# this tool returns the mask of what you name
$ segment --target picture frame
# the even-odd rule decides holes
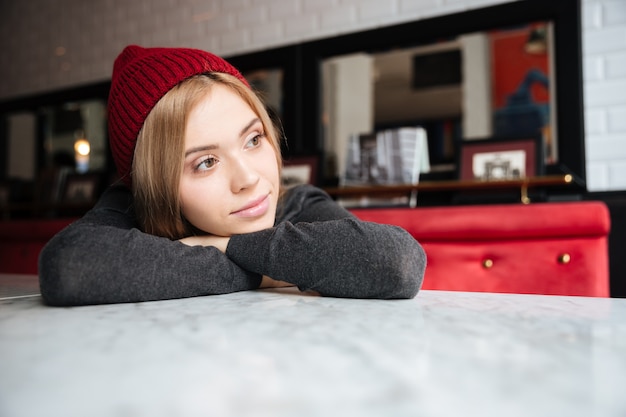
[[[544,171],[543,142],[541,135],[536,136],[514,137],[496,137],[462,141],[459,156],[458,168],[460,180],[471,180],[492,181],[515,180],[542,175]]]
[[[311,184],[313,185],[317,183],[318,157],[316,156],[301,156],[299,157],[292,157],[288,158],[283,161],[283,167],[281,173],[281,183],[283,187],[291,187],[302,184]]]
[[[66,175],[61,196],[61,200],[64,202],[78,203],[91,202],[95,200],[98,194],[101,179],[99,174],[94,173],[80,174],[73,173]]]

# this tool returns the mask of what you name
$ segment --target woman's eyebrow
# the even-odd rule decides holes
[[[257,117],[253,119],[241,130],[240,135],[241,136],[242,136],[254,125],[258,122],[260,122],[260,119]]]
[[[206,151],[210,150],[214,150],[219,148],[219,146],[215,144],[211,144],[211,145],[200,146],[198,147],[192,148],[186,151],[185,153],[185,157],[186,157],[194,153]]]

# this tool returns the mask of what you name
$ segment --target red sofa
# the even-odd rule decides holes
[[[363,220],[400,225],[421,242],[428,255],[428,264],[423,289],[593,296],[609,297],[608,240],[610,221],[607,207],[602,202],[569,202],[565,203],[538,203],[527,205],[496,205],[414,208],[352,209],[353,213]],[[17,273],[36,274],[38,256],[45,243],[56,233],[74,219],[51,220],[17,220],[0,222],[0,273]]]
[[[353,213],[363,220],[393,224],[403,227],[422,244],[428,256],[428,263],[423,288],[428,289],[605,297],[609,297],[608,235],[610,228],[609,211],[603,202],[538,203],[527,205],[495,205],[416,208],[352,209]]]
[[[0,222],[0,273],[27,274],[38,274],[38,257],[40,252],[49,239],[65,227],[75,219],[38,219],[36,220],[13,220]]]

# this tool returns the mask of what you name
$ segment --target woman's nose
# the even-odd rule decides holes
[[[259,176],[256,170],[249,162],[244,159],[234,159],[231,164],[232,169],[231,176],[231,190],[234,194],[254,186],[259,180]]]

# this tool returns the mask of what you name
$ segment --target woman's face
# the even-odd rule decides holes
[[[262,230],[274,226],[280,181],[278,162],[273,148],[258,117],[246,102],[230,89],[220,84],[215,84],[210,91],[191,111],[186,126],[184,164],[180,185],[180,195],[183,215],[194,226],[212,235],[228,236]]]

